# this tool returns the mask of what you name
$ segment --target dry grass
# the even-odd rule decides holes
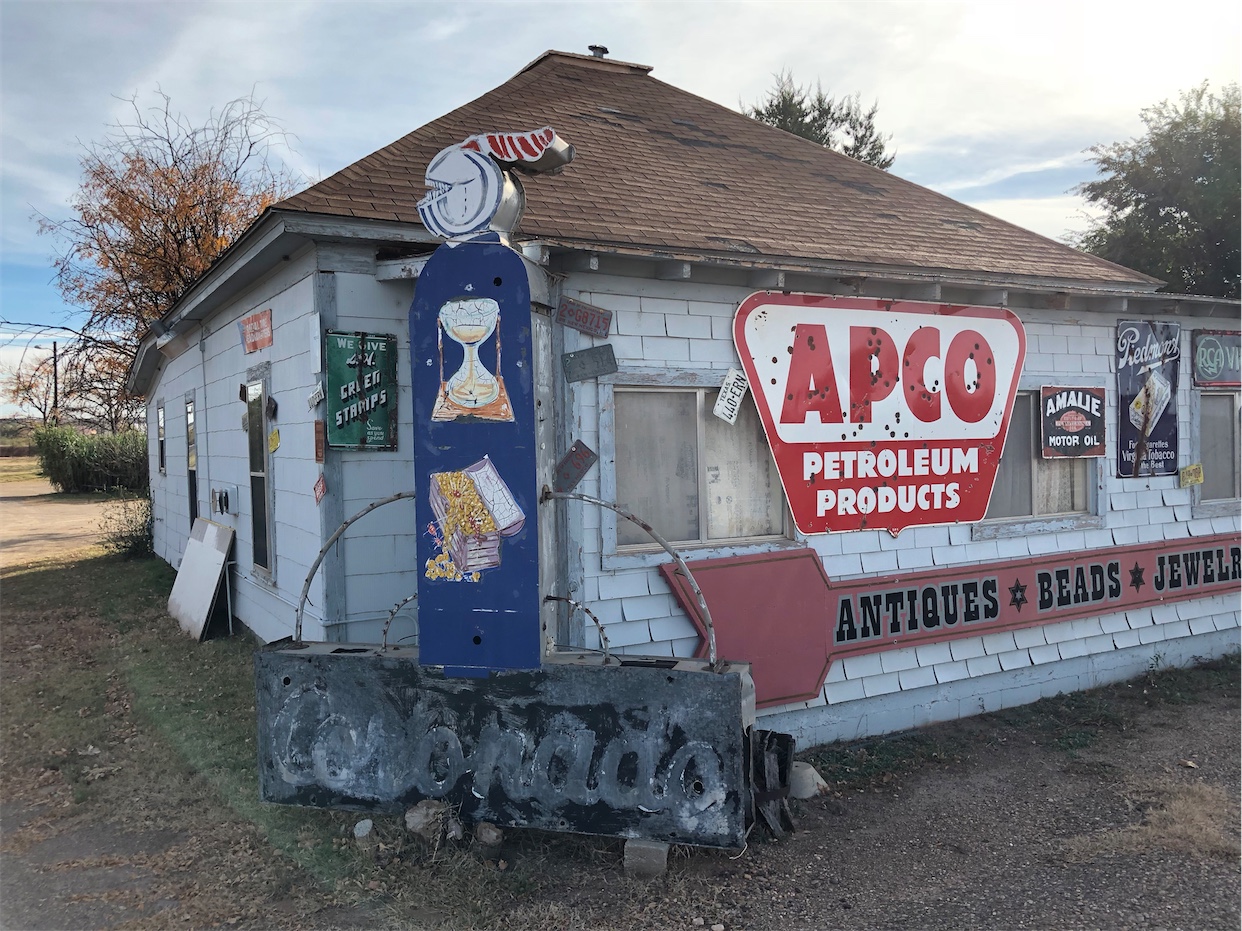
[[[1071,839],[1067,844],[1068,852],[1076,859],[1083,860],[1106,854],[1163,852],[1182,855],[1199,860],[1239,860],[1239,800],[1219,786],[1197,782],[1183,783],[1167,779],[1160,782],[1131,788],[1126,795],[1141,820],[1136,824]]]
[[[0,483],[4,483],[33,480],[44,477],[39,468],[39,461],[37,457],[0,457]]]

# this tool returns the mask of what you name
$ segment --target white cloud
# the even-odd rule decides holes
[[[1054,197],[995,199],[968,201],[969,206],[1054,240],[1064,241],[1069,234],[1085,232],[1090,226],[1092,218],[1099,217],[1098,211],[1091,211],[1086,201],[1074,195],[1063,195]]]

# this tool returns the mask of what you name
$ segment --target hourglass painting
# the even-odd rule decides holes
[[[440,379],[440,387],[431,420],[439,422],[452,421],[464,416],[484,421],[513,422],[513,409],[500,372],[501,360],[501,345],[499,328],[500,306],[495,300],[489,298],[450,300],[440,307],[437,322],[437,343]],[[456,371],[446,379],[445,336],[462,348],[462,361]],[[496,373],[491,372],[480,359],[479,347],[494,337]],[[450,360],[456,356],[450,345]]]

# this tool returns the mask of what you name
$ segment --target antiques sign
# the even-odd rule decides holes
[[[1105,390],[1101,388],[1077,388],[1042,386],[1041,391],[1041,427],[1042,455],[1044,459],[1101,457],[1105,455]]]
[[[1120,321],[1117,329],[1116,360],[1119,398],[1118,402],[1119,420],[1117,473],[1119,477],[1176,475],[1178,438],[1176,395],[1180,354],[1180,324],[1145,321]]]
[[[1235,332],[1201,330],[1192,332],[1193,378],[1195,386],[1224,386],[1235,387],[1242,384],[1242,334]]]
[[[1076,552],[1056,552],[1024,559],[953,568],[941,566],[915,572],[835,581],[813,574],[804,575],[795,590],[781,593],[803,605],[823,605],[823,636],[814,648],[826,650],[827,659],[815,681],[803,685],[813,695],[821,688],[829,665],[842,657],[1127,611],[1216,595],[1236,596],[1242,575],[1242,546],[1236,533]],[[747,593],[758,590],[767,599],[772,574],[764,555],[689,562],[709,608],[719,645],[737,642],[741,632],[754,627],[759,602],[747,601]],[[789,701],[789,669],[807,668],[809,636],[788,636],[792,612],[783,611],[765,625],[763,659],[780,674],[765,676],[756,665],[755,686],[758,706]],[[660,569],[677,599],[706,642],[706,632],[696,596],[671,562]]]
[[[327,331],[325,335],[327,391],[327,441],[330,448],[393,450],[397,448],[398,397],[397,386],[397,349],[395,335]]]
[[[759,292],[742,301],[734,320],[734,338],[798,529],[804,533],[868,529],[898,531],[907,526],[975,521],[984,518],[1003,447],[1025,355],[1025,334],[1019,319],[1006,309],[768,292]]]

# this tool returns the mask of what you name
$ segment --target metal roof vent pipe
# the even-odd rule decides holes
[[[609,53],[609,49],[605,46],[601,45],[590,45],[588,49],[594,57],[602,59]]]

